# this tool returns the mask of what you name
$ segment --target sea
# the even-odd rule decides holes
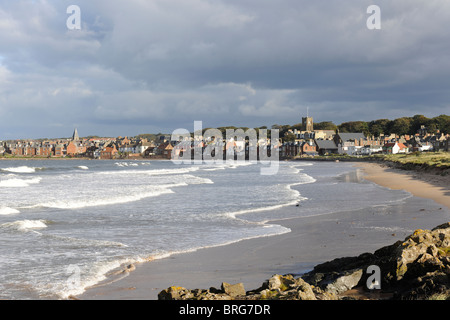
[[[168,160],[138,161],[126,160],[6,160],[0,163],[0,299],[63,299],[83,293],[87,288],[107,279],[111,274],[130,264],[164,258],[175,254],[194,251],[203,248],[225,245],[246,239],[275,236],[292,231],[275,222],[286,219],[393,205],[406,201],[413,196],[402,190],[389,190],[363,179],[363,173],[351,163],[300,161],[280,161],[277,174],[261,175],[261,163],[230,161],[220,163],[176,164]]]

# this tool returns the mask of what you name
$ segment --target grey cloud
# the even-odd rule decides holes
[[[82,11],[82,31],[70,31],[65,27],[66,9],[72,1],[20,1],[0,1],[0,115],[10,125],[2,130],[12,135],[58,135],[76,122],[90,131],[85,134],[100,134],[115,131],[107,126],[127,131],[168,130],[204,119],[210,126],[229,125],[254,126],[298,122],[308,106],[317,120],[331,120],[337,123],[349,120],[368,120],[391,117],[410,116],[418,113],[433,116],[448,112],[450,64],[447,59],[450,43],[450,33],[445,26],[450,17],[450,2],[443,0],[430,1],[406,0],[376,2],[382,8],[382,30],[371,31],[366,28],[367,8],[372,1],[310,1],[286,0],[274,1],[238,0],[218,1],[196,0],[165,0],[113,2],[102,0],[77,2]],[[33,129],[35,119],[41,119],[42,127]],[[29,124],[16,130],[23,123]]]

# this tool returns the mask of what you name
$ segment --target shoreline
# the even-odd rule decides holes
[[[392,189],[399,188],[407,191],[414,195],[407,203],[407,214],[403,205],[388,207],[392,212],[390,216],[377,215],[369,217],[367,211],[342,212],[319,216],[270,221],[271,224],[278,224],[290,229],[290,233],[268,237],[244,240],[223,246],[199,249],[192,252],[176,254],[162,259],[136,264],[134,271],[127,273],[120,279],[107,281],[87,289],[83,294],[72,298],[86,300],[156,300],[159,292],[173,285],[192,289],[199,288],[218,287],[222,281],[233,283],[242,282],[247,290],[255,289],[265,280],[275,274],[300,273],[309,271],[316,265],[335,258],[357,255],[403,239],[411,231],[421,228],[431,228],[439,224],[450,221],[450,205],[448,191],[443,185],[448,177],[438,177],[434,185],[397,169],[383,168],[377,163],[358,163],[354,165],[365,172],[363,178],[381,186],[389,188],[389,181],[398,183],[391,185]],[[374,227],[363,229],[354,225],[369,219]],[[433,190],[438,189],[439,194],[432,197],[427,190],[418,193],[424,185]],[[387,177],[399,177],[387,181]],[[438,206],[445,203],[445,209]]]
[[[368,162],[360,162],[355,163],[355,167],[362,168],[365,173],[364,178],[377,184],[384,187],[395,190],[404,190],[415,196],[434,200],[434,201],[443,205],[450,209],[450,176],[442,176],[430,173],[414,171],[407,171],[388,167],[380,163]]]

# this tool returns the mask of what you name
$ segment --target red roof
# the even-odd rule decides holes
[[[403,143],[387,143],[383,146],[388,147],[394,147],[395,145],[396,144],[398,145],[400,149],[404,149],[407,148]]]

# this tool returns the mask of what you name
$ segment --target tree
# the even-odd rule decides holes
[[[377,120],[376,120],[369,122],[369,130],[371,134],[377,137],[378,137],[382,134],[390,134],[389,125],[391,121],[388,119],[379,119]]]
[[[450,134],[450,116],[446,115],[441,115],[432,119],[432,120],[436,125],[440,132],[446,134]]]
[[[411,122],[412,124],[411,118],[403,117],[404,118],[400,118],[396,119],[393,121],[391,129],[392,133],[394,133],[398,135],[402,135],[409,134],[411,129]]]
[[[288,132],[284,135],[283,140],[283,141],[287,142],[291,142],[295,141],[296,137],[293,133],[289,132]]]
[[[412,117],[410,132],[412,134],[414,134],[418,132],[422,125],[429,127],[430,123],[430,119],[428,118],[423,115],[416,115]]]
[[[329,121],[323,121],[325,122],[315,123],[314,124],[314,129],[317,130],[331,130],[335,131],[337,128],[337,127],[333,122]]]
[[[438,125],[434,122],[430,122],[430,123],[427,127],[427,132],[432,134],[436,134],[438,130]]]
[[[384,134],[384,131],[382,126],[377,124],[373,124],[375,125],[370,126],[370,132],[373,136],[378,137],[382,134]]]
[[[350,122],[345,122],[338,126],[340,131],[345,133],[346,132],[351,132],[355,133],[358,132],[362,132],[366,135],[370,133],[368,123],[363,121],[354,121]]]
[[[292,126],[291,127],[292,130],[298,129],[296,130],[301,131],[303,130],[303,125],[302,123],[298,123]]]

